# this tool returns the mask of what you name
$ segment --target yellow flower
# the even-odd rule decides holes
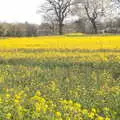
[[[83,109],[82,112],[84,114],[88,114],[88,113],[87,109]]]
[[[106,117],[105,120],[110,120],[110,118]]]
[[[104,118],[100,116],[98,116],[97,120],[104,120]]]
[[[59,102],[62,102],[60,103],[67,104],[67,100],[63,100]]]
[[[61,118],[57,119],[60,120],[64,120]]]
[[[89,118],[93,119],[95,115],[92,111],[90,114],[89,112]]]
[[[16,99],[20,99],[20,96],[19,95],[15,95],[15,97]]]
[[[73,104],[73,101],[71,100],[68,101],[69,104]]]
[[[35,103],[36,111],[39,112],[41,111],[41,105],[39,103]]]
[[[70,117],[67,117],[66,120],[71,120]]]
[[[2,102],[2,98],[0,98],[0,105]]]
[[[19,96],[23,95],[24,93],[23,89],[21,92],[20,90]]]
[[[61,117],[61,113],[59,112],[57,112],[55,113],[57,117]]]
[[[6,116],[7,119],[11,119],[12,116],[11,113],[7,113]]]
[[[6,94],[6,97],[9,98],[10,98],[10,94]]]
[[[76,103],[73,105],[77,108],[81,108],[81,104]]]
[[[41,96],[41,95],[40,91],[37,91],[36,94],[36,96]]]
[[[105,111],[109,111],[110,109],[106,107],[104,109]]]
[[[17,99],[14,100],[15,103],[19,103],[20,101]]]
[[[96,109],[94,108],[92,108],[92,112],[96,113]]]

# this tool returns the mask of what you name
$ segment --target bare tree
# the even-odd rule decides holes
[[[110,0],[113,2],[120,2],[120,0]]]
[[[80,9],[81,7],[83,12],[83,8],[84,9],[86,16],[87,14],[88,19],[92,25],[93,27],[94,33],[98,33],[97,24],[97,20],[102,16],[105,14],[105,7],[106,7],[104,3],[105,3],[106,0],[76,0],[78,3],[79,4],[81,5]]]
[[[84,3],[84,7],[88,18],[92,25],[94,30],[94,34],[95,32],[97,35],[98,29],[97,28],[96,21],[99,16],[100,15],[104,15],[104,9],[103,0],[86,0]]]
[[[94,3],[93,8],[93,10],[91,12],[90,6],[90,2],[87,0],[85,4],[84,5],[85,10],[88,17],[93,26],[95,34],[96,32],[97,34],[97,31],[96,20],[98,16],[97,7],[95,4],[96,4],[94,1],[93,5]]]
[[[59,33],[61,36],[63,33],[63,31],[64,21],[70,12],[71,11],[71,7],[73,2],[73,0],[46,0],[46,2],[42,7],[42,9],[45,9],[43,10],[45,14],[50,16],[51,14],[54,15],[57,22],[58,23]]]
[[[115,7],[119,8],[118,7],[120,8],[120,0],[111,0],[111,2],[113,2]]]
[[[56,33],[56,26],[57,22],[55,16],[51,14],[52,15],[46,14],[43,16],[44,23],[48,23],[50,29],[53,34]]]

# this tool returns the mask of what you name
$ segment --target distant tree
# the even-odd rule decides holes
[[[60,35],[64,34],[63,33],[63,27],[64,21],[68,15],[71,11],[71,7],[73,3],[73,0],[44,0],[47,2],[40,8],[42,8],[42,12],[46,14],[47,16],[48,14],[51,15],[52,14],[56,20],[58,24],[58,29],[60,30],[58,30]]]
[[[17,37],[32,36],[38,36],[39,35],[38,32],[39,25],[34,24],[30,24],[26,22],[27,23],[0,23],[0,36],[6,37],[4,36],[13,37]]]
[[[112,0],[112,2],[120,2],[120,0]]]
[[[101,18],[100,17],[104,15],[105,13],[106,6],[104,5],[106,4],[105,1],[107,0],[76,0],[77,4],[78,2],[77,6],[78,6],[80,6],[80,10],[80,11],[84,11],[82,10],[86,11],[84,12],[88,18],[88,19],[92,25],[93,27],[94,33],[97,33],[98,32],[97,25],[97,20]],[[77,13],[79,8],[77,7]]]
[[[84,6],[86,13],[88,17],[88,18],[92,24],[94,29],[94,32],[97,33],[96,18],[97,20],[98,14],[97,10],[98,8],[96,7],[99,7],[95,4],[97,4],[95,0],[91,1],[88,1],[88,0],[84,3]],[[91,5],[91,3],[92,1],[92,7],[89,5]],[[92,8],[92,11],[91,9]]]
[[[37,26],[33,24],[30,24],[27,22],[26,21],[24,25],[26,36],[36,36],[37,32]]]
[[[0,23],[0,36],[3,36],[4,30],[3,31],[3,27]]]
[[[42,17],[44,18],[44,23],[48,23],[49,27],[51,31],[52,33],[53,31],[53,34],[57,32],[56,29],[57,22],[54,16],[55,15],[50,14],[52,15],[46,14]]]
[[[86,25],[88,25],[87,22],[86,18],[83,17],[81,18],[80,19],[75,21],[76,27],[76,31],[79,32],[86,33]]]

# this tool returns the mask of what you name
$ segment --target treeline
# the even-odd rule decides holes
[[[74,33],[79,32],[89,34],[96,34],[94,33],[94,29],[93,27],[87,18],[81,18],[67,25],[65,25],[64,30],[65,33],[70,33],[74,32],[72,33],[76,32]],[[96,25],[97,27],[97,33],[100,34],[105,34],[103,33],[108,34],[120,34],[120,18],[119,16],[117,17],[113,18],[115,19],[110,19],[107,21],[97,21]]]
[[[80,32],[90,34],[108,33],[112,33],[116,34],[120,33],[120,1],[118,0],[45,0],[45,1],[37,11],[40,13],[43,18],[42,24],[38,25],[39,24],[31,24],[27,22],[23,23],[0,23],[0,36],[5,37],[19,37],[32,36],[51,35],[60,35],[68,33]]]
[[[48,23],[43,23],[39,25],[37,24],[31,24],[27,22],[23,23],[11,23],[1,22],[0,25],[0,37],[24,37],[39,36],[54,35],[58,34],[57,31],[58,29],[57,28],[53,30],[52,26]]]
[[[35,24],[31,24],[27,22],[23,23],[0,23],[0,36],[3,37],[24,37],[39,36],[54,35],[58,35],[59,33],[59,27],[58,29],[57,24],[52,24],[45,22],[40,25]],[[77,20],[64,24],[63,32],[64,34],[71,33],[76,33],[80,32],[83,33],[90,34],[94,33],[94,31],[93,27],[87,18],[81,18]],[[98,21],[97,24],[98,33],[101,34],[108,33],[119,34],[120,32],[120,18],[118,17],[115,18],[110,20],[106,22],[105,21],[103,22]]]
[[[13,36],[17,37],[30,36],[35,36],[40,35],[38,33],[39,31],[38,30],[39,26],[34,24],[30,24],[26,22],[27,23],[0,23],[0,36],[6,37],[10,36],[8,37],[15,37]]]
[[[42,6],[41,6],[39,11],[43,14],[44,20],[44,22],[48,23],[52,26],[57,26],[58,30],[57,32],[61,35],[64,34],[65,28],[66,30],[66,20],[73,20],[70,18],[77,18],[75,31],[82,29],[81,31],[89,33],[93,33],[96,34],[102,31],[105,32],[118,32],[118,30],[114,30],[119,27],[117,25],[115,29],[114,26],[116,23],[116,16],[118,20],[119,19],[120,7],[120,0],[45,0],[45,1]],[[71,22],[75,25],[75,22]],[[50,27],[54,29],[56,27]],[[71,31],[73,28],[72,27],[71,25]]]

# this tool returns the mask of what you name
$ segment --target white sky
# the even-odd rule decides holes
[[[33,23],[40,24],[41,22],[41,15],[37,14],[36,13],[36,12],[39,7],[44,1],[45,0],[0,0],[0,22],[23,22],[27,21],[31,23]]]
[[[37,10],[42,3],[46,1],[44,0],[0,0],[0,22],[8,22],[12,23],[13,22],[17,23],[18,22],[22,22],[24,23],[26,21],[30,23],[40,24],[42,21],[42,17],[41,15],[36,13]]]

